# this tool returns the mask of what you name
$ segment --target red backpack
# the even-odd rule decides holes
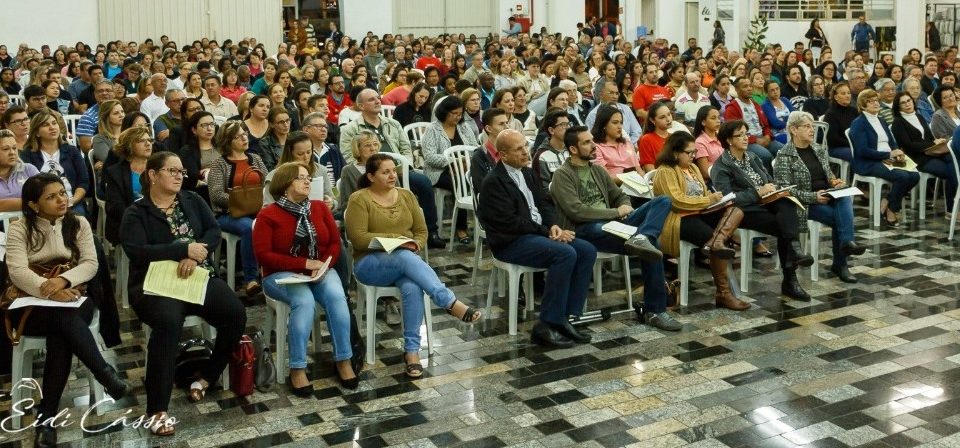
[[[254,390],[255,369],[254,371],[256,357],[252,339],[248,336],[244,334],[232,353],[229,365],[230,385],[230,389],[238,396],[247,396],[252,394]]]

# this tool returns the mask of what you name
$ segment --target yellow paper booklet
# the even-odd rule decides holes
[[[165,260],[150,263],[144,282],[144,293],[172,298],[193,304],[204,305],[206,289],[210,276],[207,269],[197,267],[189,278],[183,279],[178,277],[177,272],[179,263],[175,261]]]

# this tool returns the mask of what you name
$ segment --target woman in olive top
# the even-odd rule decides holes
[[[699,215],[700,211],[718,202],[724,195],[719,192],[710,192],[694,161],[697,152],[694,138],[686,132],[677,132],[668,137],[658,158],[658,167],[653,180],[654,194],[668,196],[673,204],[673,210],[667,216],[660,238],[661,249],[675,257],[679,256],[680,240],[691,242],[709,256],[712,275],[716,289],[715,300],[716,306],[738,311],[749,309],[751,305],[736,298],[731,291],[727,275],[727,261],[735,256],[735,251],[726,246],[727,241],[738,227],[743,217],[743,211],[734,206]]]
[[[345,214],[346,234],[353,246],[353,255],[356,262],[354,271],[358,281],[367,285],[400,287],[402,298],[405,373],[412,378],[420,378],[424,371],[419,359],[420,329],[424,316],[424,291],[432,298],[434,303],[464,322],[473,323],[481,317],[480,311],[470,307],[455,297],[452,291],[441,282],[434,271],[417,253],[426,245],[427,229],[423,214],[413,194],[408,190],[396,187],[397,177],[395,161],[389,154],[375,154],[367,160],[364,176],[359,181],[360,190],[351,195]],[[394,238],[407,238],[411,240],[390,253],[368,249],[370,242],[379,237]]]

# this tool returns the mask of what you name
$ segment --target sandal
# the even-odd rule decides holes
[[[465,304],[466,308],[463,314],[459,316],[455,314],[453,310],[457,303],[463,303],[456,299],[454,301],[446,311],[451,315],[466,323],[474,323],[482,317],[481,312]]]
[[[165,437],[175,435],[175,427],[176,419],[169,417],[166,412],[160,412],[148,417],[153,420],[149,426],[149,430],[153,435]]]
[[[200,381],[195,381],[190,385],[190,389],[187,398],[189,402],[194,403],[201,401],[204,398],[206,390],[210,387],[209,383],[205,388]]]
[[[248,299],[252,298],[261,292],[262,288],[260,284],[255,281],[251,281],[246,285],[245,290],[245,294]]]
[[[766,258],[773,257],[774,254],[762,243],[754,246],[754,256],[759,257]]]
[[[418,379],[422,377],[424,369],[421,363],[408,363],[405,354],[404,356],[405,368],[405,372],[408,377],[414,379]]]

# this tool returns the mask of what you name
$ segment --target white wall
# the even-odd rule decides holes
[[[685,25],[685,3],[674,0],[655,0],[655,24],[653,24],[653,32],[655,37],[668,39],[669,42],[678,44],[682,51],[686,46]]]
[[[584,22],[584,10],[581,8],[570,7],[568,0],[550,0],[545,2],[547,9],[545,10],[534,11],[535,20],[542,16],[546,16],[548,31],[552,33],[560,32],[565,36],[577,36],[577,29],[576,24],[580,22]],[[538,26],[535,30],[540,30]]]
[[[7,45],[10,52],[15,54],[17,46],[21,43],[27,43],[30,47],[38,49],[45,43],[54,47],[60,44],[72,46],[78,41],[82,41],[94,48],[99,40],[99,30],[97,0],[31,0],[29,1],[3,1],[3,24],[0,33],[0,42]],[[59,13],[44,14],[45,11],[59,11]]]
[[[786,48],[793,48],[793,44],[798,41],[803,42],[807,46],[808,40],[803,37],[809,28],[809,21],[770,21],[766,39],[766,43],[779,43]],[[844,21],[820,21],[821,26],[833,51],[833,61],[840,61],[846,51],[854,49],[849,35],[856,22],[855,20],[846,20]],[[874,28],[894,25],[891,20],[885,21],[868,21]]]
[[[344,34],[355,37],[360,36],[365,36],[367,31],[371,31],[375,34],[380,35],[396,32],[393,0],[348,0],[340,2],[342,30]]]

